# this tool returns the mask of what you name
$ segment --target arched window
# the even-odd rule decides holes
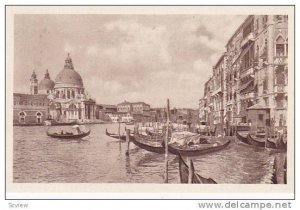
[[[59,98],[59,91],[56,91],[56,98]]]
[[[281,57],[281,56],[285,56],[285,48],[284,44],[285,46],[285,40],[281,37],[283,36],[279,36],[276,40],[276,56]]]
[[[42,113],[41,112],[37,112],[36,115],[37,122],[38,124],[42,123]]]
[[[72,90],[72,95],[71,93],[73,99],[74,97],[75,99],[75,92],[76,91]]]
[[[24,124],[25,124],[25,121],[26,113],[22,111],[22,112],[19,113],[19,123]]]

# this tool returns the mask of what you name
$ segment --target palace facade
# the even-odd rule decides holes
[[[210,125],[217,125],[228,121],[232,124],[247,123],[257,128],[266,126],[272,122],[274,126],[286,126],[288,97],[287,93],[288,87],[288,15],[249,15],[241,25],[239,26],[226,45],[226,51],[220,58],[212,69],[213,74],[204,85],[204,95],[199,102],[199,114],[200,120],[205,121]]]

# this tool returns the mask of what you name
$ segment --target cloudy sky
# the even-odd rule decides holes
[[[170,98],[171,107],[182,107],[197,108],[199,99],[203,96],[203,86],[205,82],[212,73],[212,67],[225,50],[225,45],[238,26],[243,22],[246,16],[168,15],[15,15],[14,58],[14,92],[28,93],[31,74],[34,68],[40,81],[44,76],[45,70],[49,69],[51,79],[55,79],[56,75],[62,70],[67,53],[70,52],[75,69],[82,77],[87,92],[101,104],[116,104],[125,100],[130,101],[143,101],[149,103],[153,107],[165,106],[166,98]]]

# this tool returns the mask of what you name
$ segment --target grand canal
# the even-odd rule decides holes
[[[91,134],[83,140],[73,140],[69,141],[53,139],[46,135],[47,127],[43,126],[37,127],[14,127],[13,177],[15,182],[24,183],[47,182],[60,183],[157,183],[164,183],[164,155],[152,153],[139,148],[130,143],[130,154],[128,158],[125,154],[127,149],[127,143],[120,143],[116,140],[106,136],[105,131],[106,127],[109,131],[117,132],[118,125],[114,124],[98,124],[96,125],[88,125],[91,129]],[[274,157],[281,154],[271,154],[270,151],[263,148],[256,148],[248,146],[233,140],[231,144],[224,150],[217,152],[193,158],[197,172],[203,176],[212,178],[218,183],[270,183]],[[178,160],[176,156],[170,154],[169,159],[169,183],[179,183]],[[121,125],[121,131],[124,132],[124,125]]]

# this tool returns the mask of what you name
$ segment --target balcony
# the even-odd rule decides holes
[[[277,65],[287,65],[288,63],[288,57],[286,56],[274,56],[274,64]]]
[[[255,37],[254,33],[252,32],[251,32],[242,40],[241,45],[241,47],[244,47],[248,42],[253,41],[254,41]]]
[[[249,75],[254,74],[254,68],[252,64],[251,67],[249,69],[245,70],[240,73],[240,79],[241,79]]]
[[[222,93],[221,88],[221,87],[220,85],[217,89],[212,92],[212,96],[216,95],[217,94]]]
[[[248,92],[250,93],[240,94],[240,100],[243,100],[251,98],[255,98],[256,97],[256,93],[254,92]]]
[[[274,86],[274,93],[286,93],[286,85],[282,84],[278,84]]]

